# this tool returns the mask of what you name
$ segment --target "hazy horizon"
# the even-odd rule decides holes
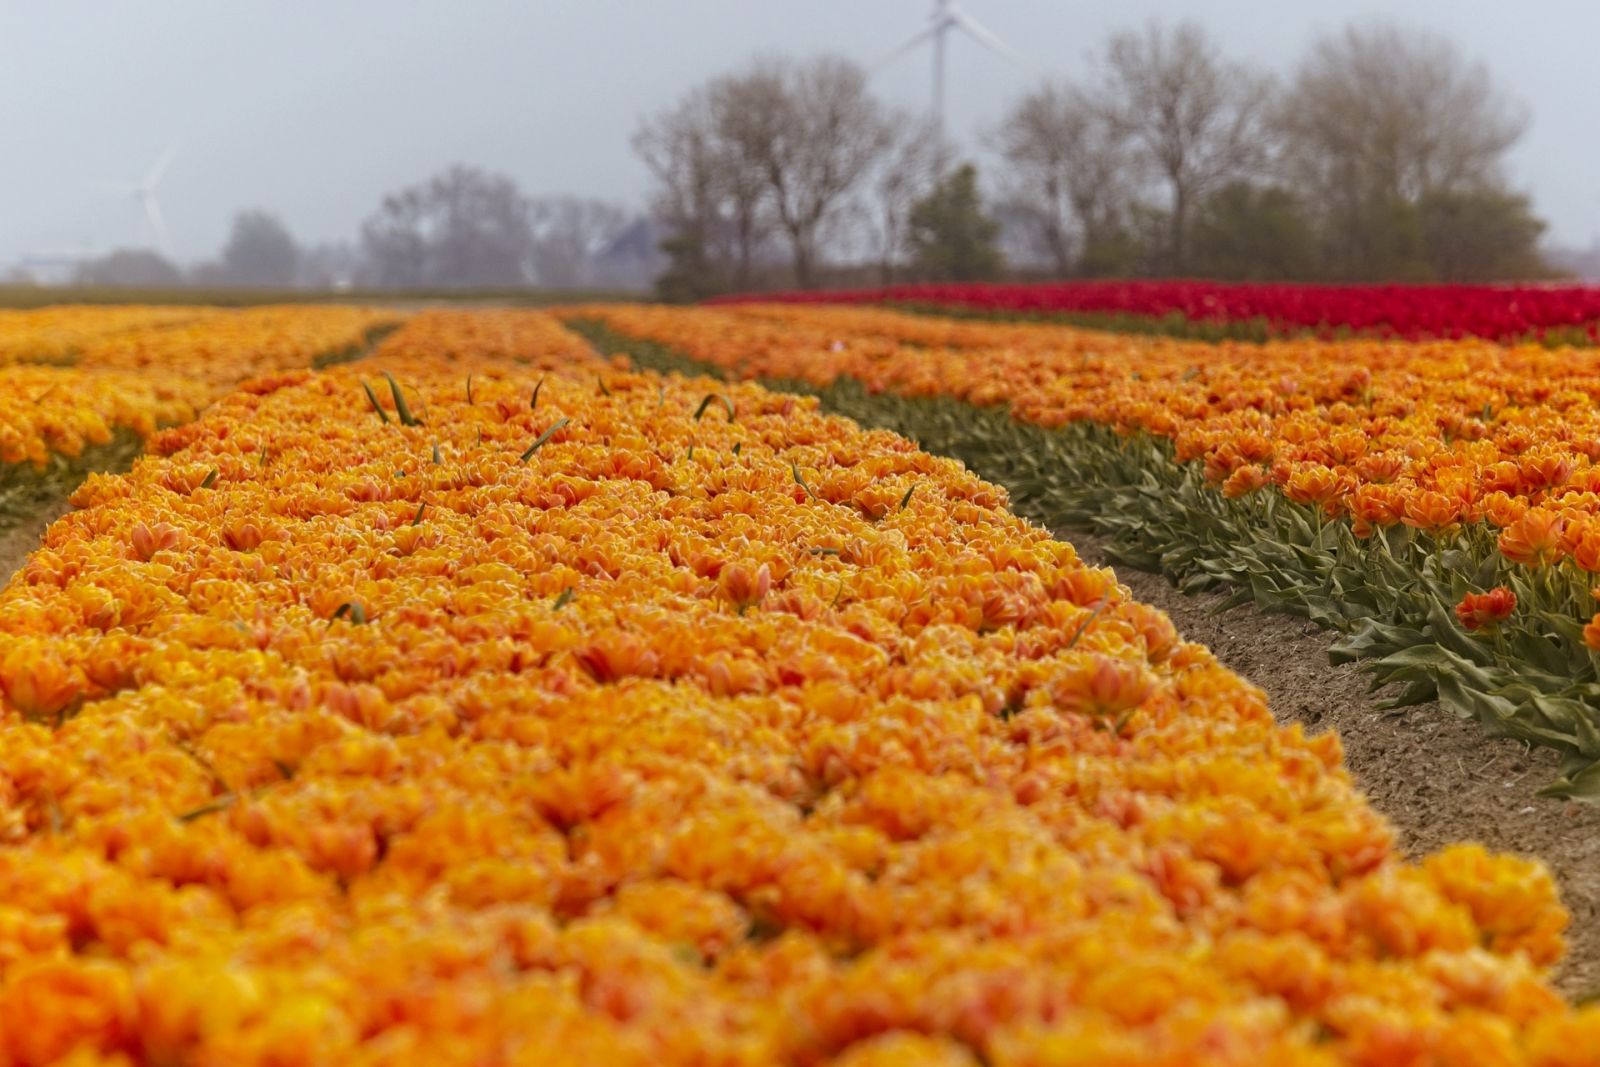
[[[10,148],[0,179],[0,268],[32,253],[148,245],[146,225],[133,196],[97,187],[96,182],[136,183],[169,147],[178,151],[157,192],[176,259],[188,263],[215,256],[238,209],[261,208],[278,215],[303,244],[352,239],[382,195],[459,161],[506,173],[531,194],[576,193],[643,207],[650,179],[628,144],[637,122],[703,80],[765,53],[837,51],[871,65],[925,25],[932,0],[770,2],[585,0],[584,4],[491,2],[473,4],[345,2],[304,16],[258,0],[221,6],[186,0],[113,7],[68,1],[0,11],[0,89],[19,104],[0,119],[0,136]],[[963,6],[1026,59],[1023,70],[954,35],[948,74],[948,126],[966,152],[993,169],[980,137],[1038,77],[1080,73],[1110,32],[1158,20],[1200,22],[1228,56],[1284,73],[1317,33],[1373,16],[1442,33],[1487,65],[1497,86],[1527,106],[1532,124],[1510,157],[1512,184],[1532,197],[1552,244],[1587,247],[1600,233],[1600,181],[1582,160],[1590,131],[1600,127],[1600,99],[1572,91],[1586,45],[1600,35],[1600,7],[1544,0],[1462,16],[1462,5],[1433,0],[1381,4],[1328,0],[1312,5],[1269,5],[1238,0],[1128,0],[1114,14],[1087,5],[1025,0],[965,0]],[[880,70],[873,86],[892,103],[927,108],[931,60],[925,47]]]

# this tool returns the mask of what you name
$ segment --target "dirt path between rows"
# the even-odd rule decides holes
[[[1600,808],[1536,795],[1539,789],[1556,777],[1558,760],[1551,749],[1530,749],[1516,741],[1486,737],[1476,723],[1457,719],[1434,702],[1387,713],[1376,706],[1386,692],[1370,693],[1370,677],[1353,665],[1330,667],[1327,654],[1332,635],[1309,621],[1244,605],[1222,612],[1222,594],[1184,595],[1162,576],[1114,564],[1118,577],[1139,600],[1165,610],[1186,638],[1207,645],[1229,667],[1265,690],[1279,721],[1304,723],[1310,730],[1336,730],[1343,741],[1347,766],[1374,806],[1394,824],[1406,853],[1417,856],[1457,841],[1476,840],[1495,850],[1540,857],[1554,872],[1571,915],[1568,957],[1554,978],[1562,993],[1579,998],[1600,994]],[[1109,566],[1104,537],[1068,531],[1057,535],[1074,544],[1085,561]]]
[[[0,587],[4,586],[38,546],[43,534],[50,524],[71,509],[69,502],[70,491],[37,502],[24,518],[0,520]]]

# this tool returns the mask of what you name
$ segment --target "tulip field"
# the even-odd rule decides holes
[[[1224,584],[1267,606],[1298,612],[1343,632],[1334,656],[1364,661],[1380,680],[1405,684],[1399,702],[1435,698],[1499,734],[1557,748],[1567,759],[1553,792],[1600,798],[1600,616],[1594,593],[1600,585],[1600,364],[1588,349],[1502,346],[1482,340],[1223,343],[1112,335],[1060,327],[937,320],[876,309],[753,305],[721,310],[626,306],[577,311],[602,340],[659,361],[685,361],[813,392],[864,421],[890,425],[1004,483],[1028,512],[1060,525],[1090,527],[1118,536],[1128,561],[1181,576],[1190,588]]]
[[[1501,732],[1559,749],[1566,796],[1600,795],[1595,572],[1600,571],[1600,370],[1586,351],[1475,340],[1204,343],[850,308],[755,304],[713,308],[607,305],[531,310],[61,308],[0,314],[0,520],[42,485],[71,486],[71,506],[0,590],[0,1067],[119,1065],[1188,1065],[1600,1064],[1600,1014],[1555,992],[1568,916],[1542,863],[1468,842],[1409,856],[1345,771],[1339,737],[1276,722],[1263,694],[1029,517],[1114,534],[1128,560],[1314,617],[1336,631],[1336,653]]]

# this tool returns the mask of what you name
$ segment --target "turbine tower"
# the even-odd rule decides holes
[[[991,51],[1020,67],[1024,66],[1019,56],[998,37],[959,7],[955,0],[936,0],[927,27],[913,36],[878,64],[879,69],[930,40],[933,47],[932,116],[939,132],[943,133],[944,123],[946,37],[951,30],[960,30]]]

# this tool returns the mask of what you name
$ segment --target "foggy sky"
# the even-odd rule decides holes
[[[530,193],[573,192],[643,204],[649,177],[628,146],[636,122],[708,76],[743,64],[757,53],[838,51],[872,64],[925,24],[932,0],[402,0],[90,2],[0,2],[0,267],[31,251],[149,244],[142,214],[131,196],[97,188],[95,182],[135,183],[170,145],[179,150],[158,192],[177,259],[191,261],[216,255],[236,209],[258,207],[278,213],[302,242],[350,239],[383,194],[459,160],[506,172]],[[951,132],[983,163],[981,135],[1032,81],[1047,74],[1084,72],[1087,57],[1114,30],[1140,27],[1149,18],[1199,21],[1231,56],[1284,72],[1318,32],[1375,15],[1444,33],[1489,66],[1497,85],[1529,106],[1533,125],[1511,156],[1513,183],[1531,194],[1553,241],[1586,246],[1600,231],[1600,101],[1590,79],[1600,6],[1580,0],[1393,0],[1389,3],[1279,0],[964,0],[963,6],[1027,59],[1023,71],[953,35],[947,111]],[[927,108],[931,58],[923,49],[882,70],[874,85],[887,100]]]

